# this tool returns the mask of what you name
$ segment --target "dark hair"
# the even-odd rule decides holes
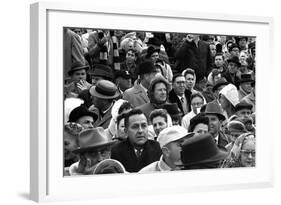
[[[134,109],[125,114],[125,127],[128,128],[129,126],[129,118],[134,115],[144,115],[145,116],[143,112],[139,109]]]
[[[173,82],[177,79],[175,78],[182,77],[186,77],[184,76],[180,73],[178,73],[174,75],[172,79],[172,83],[175,83]]]
[[[117,127],[118,127],[121,120],[125,118],[126,113],[124,113],[122,114],[120,116],[120,113],[117,117]]]
[[[167,116],[168,112],[164,109],[156,109],[154,110],[150,113],[149,118],[149,119],[152,124],[152,121],[154,118],[159,116],[164,118],[167,123],[168,118]]]
[[[194,99],[192,98],[199,97],[203,100],[204,103],[204,98],[202,94],[198,92],[199,93],[193,93],[190,98],[190,102]]]
[[[188,68],[184,70],[184,76],[185,78],[187,74],[191,74],[191,75],[195,76],[195,71],[193,70],[194,69]]]
[[[219,56],[223,56],[222,57],[224,61],[224,57],[223,53],[219,52],[217,53],[216,53],[215,57]]]
[[[132,106],[128,101],[124,101],[119,108],[118,113],[119,115],[125,110],[131,109],[132,107]]]
[[[201,123],[209,126],[209,121],[208,117],[206,117],[204,113],[200,113],[194,117],[190,120],[190,125],[188,129],[188,132],[193,132],[196,126]]]

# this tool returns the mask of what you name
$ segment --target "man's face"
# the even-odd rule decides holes
[[[125,90],[132,87],[132,82],[131,78],[127,79],[127,78],[120,77],[116,80],[119,87],[122,91],[126,91]]]
[[[185,139],[183,138],[176,141],[172,142],[171,142],[164,146],[164,147],[168,149],[167,156],[171,161],[172,162],[179,162],[181,159],[181,154],[180,154],[182,150],[182,143],[183,143]]]
[[[249,118],[251,114],[251,110],[244,108],[246,109],[242,109],[236,112],[236,114],[237,116],[242,118],[243,119]]]
[[[187,89],[191,90],[191,88],[192,90],[195,84],[195,77],[191,74],[187,74],[185,78],[186,78],[186,85]]]
[[[81,125],[84,129],[88,129],[93,128],[94,120],[92,116],[83,116],[81,117],[75,122]]]
[[[218,68],[219,67],[223,66],[224,61],[223,60],[223,56],[219,55],[215,57],[215,64]]]
[[[100,110],[101,110],[105,107],[104,106],[108,104],[108,100],[99,98],[94,96],[92,96],[92,102],[94,106]]]
[[[130,50],[130,51],[127,52],[126,57],[126,61],[129,63],[134,63],[136,59],[135,53],[134,52]]]
[[[104,147],[98,148],[92,151],[86,152],[84,155],[86,159],[86,162],[85,173],[90,172],[92,172],[91,171],[95,165],[104,160],[110,158],[111,152],[110,146],[106,146]]]
[[[247,47],[246,46],[247,42],[245,38],[243,38],[239,40],[239,43],[238,43],[241,48]]]
[[[238,57],[239,56],[239,52],[240,52],[239,48],[236,47],[232,49],[230,53],[232,57],[233,56],[237,56]]]
[[[127,136],[124,130],[125,130],[125,124],[124,123],[125,119],[123,119],[125,118],[121,119],[118,125],[117,134],[118,132],[118,137],[122,139],[126,139],[127,137]]]
[[[151,59],[154,64],[158,58],[159,60],[159,53],[158,52],[154,52],[151,56]]]
[[[229,61],[228,68],[230,73],[232,74],[236,74],[238,70],[238,67],[236,63],[230,62]]]
[[[158,117],[153,118],[152,123],[155,134],[158,136],[160,132],[168,126],[166,121],[164,117],[160,116],[156,116]]]
[[[213,57],[216,55],[216,46],[214,44],[210,44],[209,46],[212,58]]]
[[[194,113],[197,114],[198,114],[198,109],[199,111],[202,106],[203,104],[204,103],[202,98],[200,97],[194,97],[191,102],[191,106]]]
[[[92,79],[92,84],[95,85],[99,82],[97,81],[104,80],[104,78],[99,76],[93,76]]]
[[[195,134],[195,136],[201,134],[206,134],[208,131],[208,125],[201,123],[200,123],[196,125],[193,131]]]
[[[155,83],[154,92],[154,97],[157,102],[165,102],[167,99],[167,89],[165,84],[161,82],[156,84]]]
[[[216,137],[216,136],[218,133],[220,129],[221,125],[221,123],[217,115],[213,114],[207,114],[207,116],[209,119],[209,132],[212,136]]]
[[[241,83],[241,85],[240,85],[243,90],[244,91],[248,94],[250,94],[253,88],[251,84],[251,82],[243,82],[245,83]]]
[[[141,146],[145,144],[148,139],[148,125],[147,120],[144,114],[137,114],[129,117],[128,128],[125,128],[125,131],[128,136],[131,143],[136,146]]]
[[[83,69],[81,70],[80,70],[73,72],[72,76],[72,80],[76,82],[78,82],[80,80],[86,80],[86,71],[87,70]]]
[[[184,94],[186,87],[186,78],[185,80],[184,76],[180,76],[176,78],[173,84],[173,88],[176,94],[182,96]]]

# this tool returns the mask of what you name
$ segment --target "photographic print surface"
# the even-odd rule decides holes
[[[255,58],[256,38],[252,36],[236,36],[213,34],[204,34],[100,29],[96,28],[74,28],[64,27],[63,32],[64,109],[64,176],[121,173],[143,173],[181,170],[244,167],[255,167],[255,151],[256,147],[255,128]]]

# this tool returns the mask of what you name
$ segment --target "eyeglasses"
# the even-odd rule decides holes
[[[255,156],[256,153],[255,150],[241,150],[241,153],[245,155],[249,155],[252,154],[250,155]]]

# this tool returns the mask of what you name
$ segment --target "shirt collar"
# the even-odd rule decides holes
[[[161,155],[160,159],[157,166],[158,166],[159,170],[162,171],[170,171],[173,169],[167,165],[164,161],[163,159],[163,155]]]

